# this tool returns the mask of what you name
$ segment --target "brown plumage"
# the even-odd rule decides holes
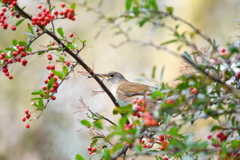
[[[121,74],[117,72],[110,72],[106,74],[96,74],[96,75],[105,79],[106,79],[110,86],[111,87],[110,90],[115,97],[117,101],[122,102],[129,104],[133,103],[134,99],[139,98],[145,98],[143,97],[151,94],[151,92],[150,88],[154,88],[147,85],[141,84],[139,83],[131,82],[125,79],[125,77]],[[148,100],[152,102],[154,101],[152,100]]]

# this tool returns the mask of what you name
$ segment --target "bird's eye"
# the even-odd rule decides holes
[[[109,74],[109,76],[110,78],[114,77],[114,74]]]

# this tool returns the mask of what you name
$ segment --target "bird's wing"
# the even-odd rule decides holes
[[[147,92],[145,91],[150,91],[150,86],[145,85],[137,83],[128,82],[126,84],[126,82],[124,83],[120,85],[119,84],[118,91],[127,96],[143,95]]]

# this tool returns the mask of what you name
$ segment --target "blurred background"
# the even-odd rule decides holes
[[[9,80],[5,75],[0,74],[0,105],[1,109],[0,114],[0,160],[7,160],[19,159],[24,160],[50,160],[54,159],[63,160],[74,160],[74,156],[77,152],[85,157],[89,157],[87,149],[89,145],[90,139],[88,132],[79,122],[82,118],[86,117],[86,113],[77,108],[82,106],[79,100],[81,98],[95,112],[102,114],[111,119],[117,120],[118,116],[112,116],[113,104],[105,93],[93,95],[93,91],[101,89],[95,81],[84,76],[76,72],[70,75],[70,77],[59,89],[55,101],[50,102],[40,118],[36,120],[33,118],[38,116],[39,112],[32,113],[33,121],[29,122],[31,128],[27,129],[21,119],[24,115],[24,110],[27,109],[34,112],[34,107],[30,103],[32,97],[31,92],[40,88],[44,85],[43,80],[47,78],[48,72],[44,67],[49,63],[45,55],[28,57],[29,64],[25,67],[19,64],[11,66],[12,70],[13,80]],[[110,28],[103,31],[98,38],[94,38],[103,24],[103,21],[98,22],[98,15],[79,6],[76,9],[76,21],[60,20],[56,23],[56,28],[60,26],[64,28],[66,35],[73,32],[82,40],[87,40],[87,45],[80,55],[88,65],[92,67],[98,73],[104,73],[110,71],[117,71],[121,73],[130,81],[135,81],[138,79],[142,79],[141,83],[155,85],[155,83],[149,80],[143,81],[143,74],[150,78],[152,66],[157,66],[157,73],[156,80],[160,81],[160,72],[162,67],[166,67],[162,81],[172,83],[179,74],[179,69],[182,65],[182,61],[164,52],[153,49],[155,48],[141,46],[137,44],[127,44],[117,48],[113,48],[110,44],[119,44],[123,39],[123,37],[114,35],[114,31]],[[238,34],[239,28],[238,24],[234,20],[239,19],[239,14],[240,0],[212,0],[208,1],[196,0],[158,0],[159,5],[163,10],[165,6],[174,6],[174,14],[190,22],[198,28],[205,34],[215,39],[219,45],[224,46],[227,41],[233,40],[235,35]],[[135,23],[125,23],[122,27],[132,27],[131,31],[131,35],[145,41],[154,41],[163,40],[169,34],[162,31],[157,31],[151,36],[150,31],[151,27],[146,27],[146,30],[137,28]],[[28,22],[26,20],[16,31],[4,30],[0,29],[1,36],[0,43],[0,49],[3,50],[11,45],[12,39],[22,40],[26,40],[27,36],[23,33]],[[115,16],[121,13],[125,8],[124,0],[104,0],[101,7],[101,11],[107,15]],[[44,0],[33,1],[18,0],[21,7],[26,6],[25,10],[31,14],[35,14],[38,4],[45,4]],[[42,37],[32,46],[36,49],[42,49],[44,45],[49,44],[52,40],[47,37]],[[201,120],[197,125],[206,126],[205,129],[199,130],[196,139],[201,138],[206,135],[210,121]],[[53,4],[59,7],[61,2],[65,2],[68,6],[73,2],[78,3],[78,1],[69,1],[52,1]],[[89,0],[89,5],[96,7],[99,2],[95,0]],[[8,19],[9,24],[16,24],[16,19]],[[198,127],[185,128],[190,131],[196,131]],[[199,46],[206,47],[200,40]],[[82,71],[81,66],[76,69]],[[174,45],[171,49],[175,50]]]

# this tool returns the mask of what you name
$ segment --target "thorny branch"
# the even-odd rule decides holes
[[[82,98],[79,100],[83,106],[83,108],[84,108],[88,111],[94,116],[99,119],[100,118],[104,119],[105,120],[115,126],[117,125],[114,123],[114,122],[107,118],[97,113],[94,113],[84,102]]]
[[[77,62],[79,64],[91,75],[104,90],[108,95],[116,107],[118,107],[120,106],[113,95],[112,94],[102,81],[101,81],[99,77],[97,77],[92,69],[76,54],[75,54],[67,47],[65,45],[55,34],[47,29],[43,26],[39,26],[43,31],[43,32],[47,34],[55,40],[63,49],[63,51],[67,52],[68,54],[74,58]],[[25,17],[30,20],[32,19],[32,17],[18,6],[17,4],[15,7],[18,12],[24,17]]]

